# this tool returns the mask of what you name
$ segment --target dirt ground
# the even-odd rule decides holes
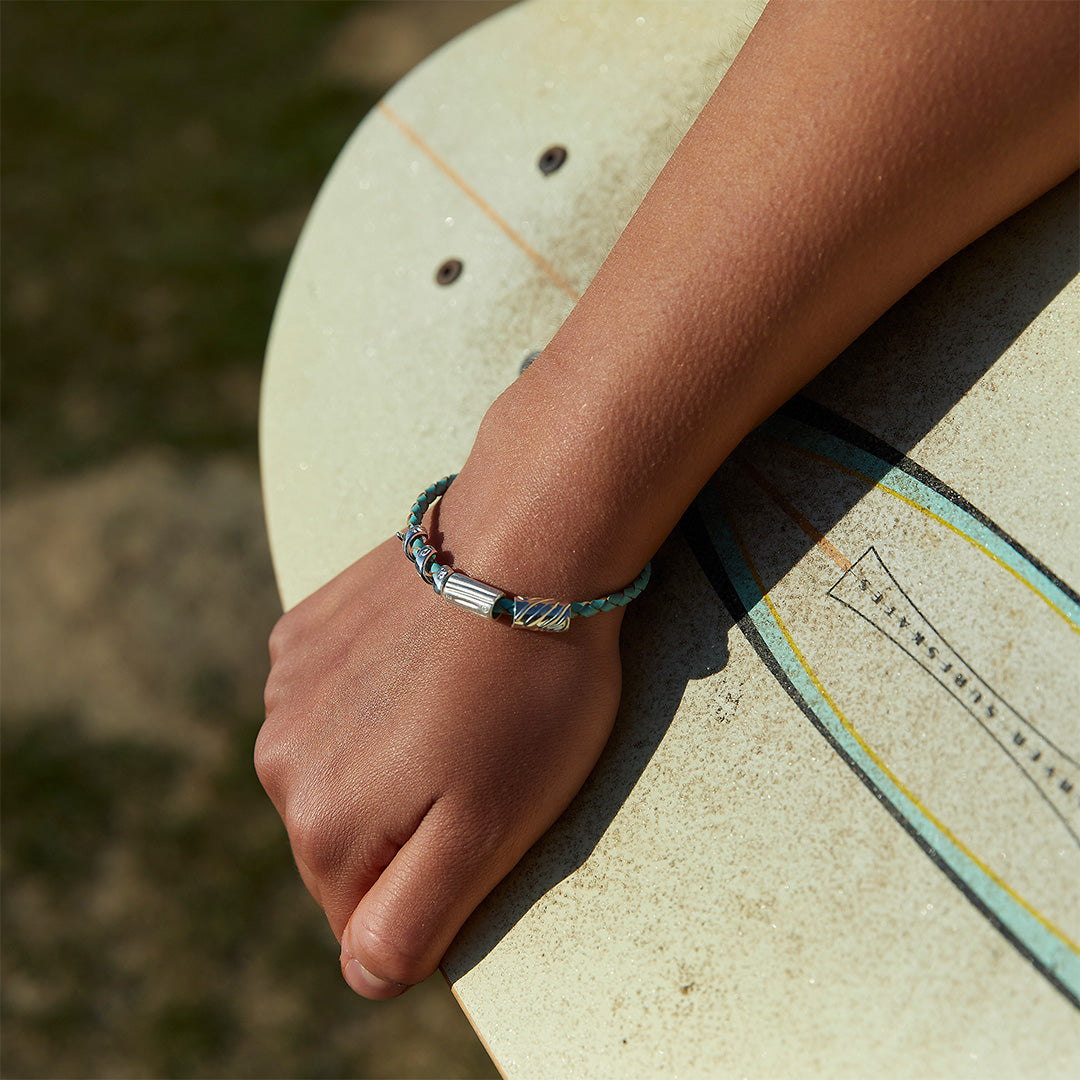
[[[266,332],[288,255],[319,183],[353,127],[390,84],[443,41],[501,5],[489,3],[45,3],[5,0],[2,18],[3,172],[2,596],[3,830],[3,1077],[494,1077],[495,1070],[438,976],[393,1003],[371,1004],[354,997],[338,977],[336,943],[296,875],[281,826],[250,768],[266,670],[265,639],[279,610],[263,525],[256,448],[258,387]]]

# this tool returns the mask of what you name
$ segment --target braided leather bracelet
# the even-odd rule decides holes
[[[433,586],[435,593],[452,603],[490,619],[496,619],[505,613],[511,616],[513,626],[557,633],[568,629],[572,617],[587,617],[625,605],[640,594],[649,582],[652,564],[647,564],[637,579],[623,590],[592,601],[568,603],[547,599],[534,599],[517,596],[512,598],[495,588],[438,563],[440,556],[421,527],[424,515],[431,504],[446,492],[457,473],[435,482],[419,495],[410,512],[405,529],[396,534],[402,542],[405,555],[415,566],[422,579]]]

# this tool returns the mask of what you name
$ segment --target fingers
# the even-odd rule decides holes
[[[569,802],[601,752],[620,693],[616,622],[583,626],[571,644],[542,646],[530,637],[481,624],[451,624],[433,594],[404,590],[397,575],[407,573],[396,541],[372,553],[281,618],[271,638],[272,668],[266,691],[267,716],[255,748],[256,772],[284,821],[301,876],[342,944],[342,972],[358,993],[375,998],[394,996],[433,972],[464,921]],[[504,700],[506,686],[514,686],[512,703]]]
[[[465,920],[519,859],[533,838],[518,837],[518,842],[498,842],[490,820],[484,826],[446,810],[443,803],[436,806],[357,905],[342,935],[341,967],[346,981],[360,995],[374,999],[392,998],[433,973]]]
[[[299,798],[291,800],[284,817],[295,859],[309,890],[323,909],[335,937],[340,941],[350,918],[359,901],[385,872],[427,811],[430,803],[420,802],[410,811],[402,804],[393,815],[371,813],[358,804],[329,796],[322,799],[306,800]]]
[[[381,805],[363,797],[361,781],[334,776],[332,765],[295,745],[268,721],[256,741],[255,758],[256,773],[283,821],[297,868],[308,891],[323,909],[338,941],[360,897],[371,887],[426,814],[432,800],[384,800]],[[414,785],[414,794],[422,791]]]

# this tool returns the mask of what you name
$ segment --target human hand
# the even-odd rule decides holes
[[[523,631],[452,608],[419,581],[396,540],[390,539],[282,617],[270,638],[272,670],[266,688],[266,720],[256,745],[256,770],[284,821],[300,873],[341,943],[341,971],[354,990],[369,998],[391,998],[433,972],[464,920],[564,809],[583,783],[609,736],[619,699],[621,674],[618,651],[619,611],[578,620],[562,635]]]

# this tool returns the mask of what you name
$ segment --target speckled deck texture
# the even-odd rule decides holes
[[[793,447],[776,424],[722,470],[658,558],[655,585],[626,617],[626,689],[615,738],[580,798],[466,928],[446,964],[456,990],[501,1068],[511,1076],[1066,1076],[1080,1065],[1080,1016],[1075,1008],[1080,866],[1073,781],[1080,740],[1075,708],[1080,657],[1075,611],[1032,570],[1022,575],[957,528],[898,496],[888,476],[866,478]],[[872,431],[952,489],[1064,584],[1079,580],[1075,493],[1078,301],[1074,245],[1075,183],[1069,183],[952,261],[870,330],[805,395]],[[848,742],[873,758],[854,763],[792,680],[735,622],[771,610],[850,729]],[[737,535],[770,601],[734,615],[716,590],[708,524]],[[858,582],[872,548],[895,582],[878,607]],[[1011,721],[1004,748],[974,713],[992,704]],[[1040,733],[1062,752],[1023,769]],[[912,606],[887,616],[901,586]],[[962,850],[950,866],[937,851],[952,842]],[[789,510],[829,540],[814,542]]]
[[[1064,1076],[1080,1071],[1080,761],[1077,500],[1080,308],[1075,177],[953,259],[904,299],[723,467],[657,557],[655,580],[624,622],[625,694],[613,740],[577,801],[467,924],[444,963],[455,992],[503,1072],[510,1077]],[[394,529],[416,490],[461,464],[483,412],[533,349],[543,347],[586,284],[753,18],[744,4],[540,3],[505,11],[423,64],[358,131],[328,181],[294,258],[271,338],[263,402],[264,490],[279,586],[293,604]],[[568,147],[567,165],[545,178],[534,164],[551,143]],[[466,271],[451,288],[434,285],[434,269],[454,256]]]

